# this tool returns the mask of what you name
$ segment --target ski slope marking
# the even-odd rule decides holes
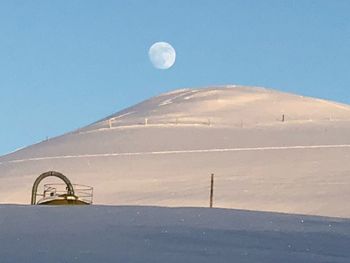
[[[263,151],[286,150],[311,149],[317,149],[340,148],[350,148],[350,144],[343,144],[339,145],[315,145],[283,146],[258,147],[236,148],[219,148],[209,149],[187,150],[159,151],[147,152],[136,152],[116,153],[94,154],[72,155],[66,155],[46,157],[39,157],[33,158],[12,160],[3,162],[0,162],[0,165],[4,164],[13,163],[17,163],[35,161],[51,160],[60,159],[66,159],[89,158],[111,157],[122,156],[131,156],[154,155],[164,155],[177,154],[200,153],[234,152],[249,151]]]

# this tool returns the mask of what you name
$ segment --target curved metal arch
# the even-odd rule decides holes
[[[31,205],[35,205],[36,204],[36,200],[37,190],[39,185],[41,181],[47,177],[54,176],[52,177],[57,177],[64,181],[67,186],[67,191],[68,195],[74,195],[74,191],[73,186],[68,178],[62,174],[58,172],[53,171],[49,171],[42,174],[36,179],[33,185],[32,190]]]

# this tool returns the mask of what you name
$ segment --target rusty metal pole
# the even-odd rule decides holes
[[[211,180],[210,195],[210,208],[214,207],[213,206],[213,198],[214,182],[214,174],[211,174]]]

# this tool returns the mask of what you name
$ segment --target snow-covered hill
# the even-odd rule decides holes
[[[38,175],[49,170],[57,170],[68,176],[72,182],[94,186],[94,201],[98,204],[129,205],[197,206],[208,206],[210,173],[215,173],[215,206],[220,207],[346,217],[350,217],[350,211],[343,208],[350,202],[350,106],[337,103],[304,97],[256,87],[227,86],[202,89],[179,90],[157,96],[76,131],[28,147],[0,158],[0,203],[29,203],[32,184]]]
[[[0,263],[13,263],[24,262],[29,263],[62,262],[92,263],[101,262],[107,263],[124,262],[134,263],[139,262],[171,262],[202,263],[251,262],[318,263],[328,262],[337,263],[350,263],[349,243],[350,239],[350,220],[307,216],[220,209],[190,208],[128,207],[93,206],[89,207],[33,207],[0,205]]]

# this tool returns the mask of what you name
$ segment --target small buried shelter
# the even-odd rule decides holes
[[[53,171],[49,171],[42,174],[36,179],[34,183],[32,188],[31,205],[87,205],[92,204],[93,194],[93,188],[89,186],[84,185],[72,184],[70,180],[64,175],[58,172]],[[44,188],[43,193],[38,193],[38,188],[42,180],[48,177],[56,177],[62,180],[65,183],[57,184],[44,184]],[[36,197],[40,197],[39,201]]]

